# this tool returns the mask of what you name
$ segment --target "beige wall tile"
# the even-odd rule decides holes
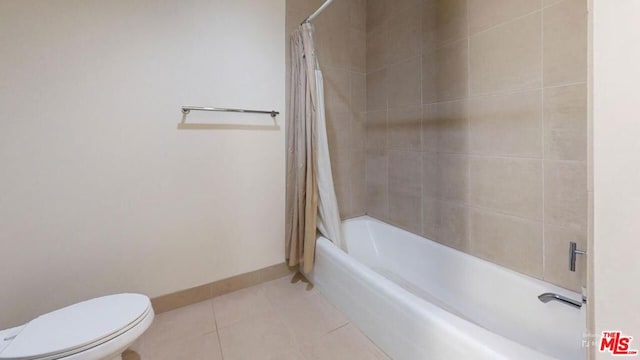
[[[387,146],[387,137],[388,133],[387,128],[387,111],[376,111],[367,113],[366,128],[366,147],[368,150],[373,149],[385,149]]]
[[[423,86],[422,102],[426,104],[437,102],[461,99],[467,97],[468,93],[468,44],[466,39],[447,44],[432,52],[423,54],[422,65],[422,88]]]
[[[366,79],[367,93],[366,97],[367,101],[367,111],[386,110],[387,108],[387,96],[388,88],[387,73],[386,68],[375,72],[368,73]]]
[[[367,202],[366,206],[367,210],[367,214],[371,216],[379,219],[384,221],[388,221],[389,215],[389,198],[388,187],[385,185],[369,183],[367,179]]]
[[[576,271],[572,273],[569,269],[569,264],[568,251],[570,242],[576,242],[578,249],[585,250],[587,245],[586,232],[575,229],[547,224],[545,225],[544,252],[545,250],[544,266],[544,280],[580,293],[582,286],[586,284],[586,257],[578,255],[576,263]]]
[[[422,199],[422,231],[421,235],[431,240],[436,241],[438,240],[437,232],[438,228],[439,214],[439,200],[435,198],[429,197],[424,195]]]
[[[437,209],[437,230],[436,241],[450,247],[466,252],[471,252],[471,247],[470,238],[468,230],[469,218],[468,206],[441,201],[437,201],[436,205]]]
[[[424,197],[435,198],[451,202],[460,203],[468,203],[468,192],[469,160],[467,155],[434,154],[424,153],[423,156],[423,164],[422,185]]]
[[[450,102],[427,105],[423,106],[423,118],[422,131],[423,151],[428,152],[453,153],[467,153],[468,149],[468,133],[467,102],[463,100]]]
[[[388,193],[389,175],[388,158],[386,149],[382,148],[367,151],[366,156],[366,174],[367,196],[367,213],[373,216],[383,219],[388,218]]]
[[[470,162],[470,197],[472,205],[490,209],[502,213],[534,220],[542,220],[542,193],[543,189],[542,160],[509,158],[471,157]]]
[[[440,175],[439,196],[442,199],[450,202],[463,203],[468,203],[468,188],[469,166],[469,158],[465,155],[455,155],[441,154],[438,158],[438,167]]]
[[[432,52],[427,52],[422,55],[421,83],[422,97],[422,104],[430,104],[438,102],[438,78],[439,74],[438,61],[438,57],[436,51],[430,51]]]
[[[544,36],[544,60],[544,86],[550,86],[583,82],[587,81],[587,17],[586,0],[566,0],[555,5],[544,9],[544,24],[543,28]]]
[[[421,173],[422,153],[417,151],[411,151],[389,150],[389,173],[390,189],[407,193],[421,195]]]
[[[297,9],[288,7],[286,17],[286,37],[288,42],[289,35],[300,26],[298,25],[310,14],[306,10],[302,9]],[[289,52],[289,48],[287,45],[287,53]],[[287,56],[287,62],[289,57]]]
[[[329,107],[326,114],[326,127],[330,151],[341,149],[341,150],[351,146],[352,141],[351,122],[351,113],[347,112],[340,112],[334,111]]]
[[[394,224],[418,234],[421,230],[421,222],[422,218],[421,209],[421,171],[422,153],[417,151],[401,151],[391,150],[389,153],[389,218]]]
[[[495,263],[534,277],[541,279],[543,274],[542,263],[543,251],[542,238],[542,223],[534,222],[477,209],[471,209],[471,232],[472,254]]]
[[[541,87],[542,75],[541,53],[542,47],[541,40],[541,11],[474,35],[470,39],[470,71],[471,93],[473,95],[507,91],[534,89]]]
[[[391,186],[389,193],[389,214],[388,218],[391,223],[397,226],[413,233],[420,233],[422,228],[421,197],[418,193],[410,193],[401,189],[397,189]]]
[[[357,112],[353,114],[351,127],[353,143],[353,148],[362,150],[366,149],[366,141],[367,133],[366,120],[367,116],[366,112]]]
[[[387,46],[387,26],[383,25],[373,30],[367,31],[366,46],[366,62],[367,72],[372,72],[377,71],[384,67],[386,55],[388,51]]]
[[[412,10],[419,13],[421,5],[421,0],[390,0],[391,6],[391,17],[397,16],[397,15],[406,11],[407,10]]]
[[[325,105],[327,109],[327,112],[340,113],[348,113],[350,110],[351,96],[350,87],[350,72],[347,70],[329,67],[325,67],[321,70],[323,71],[325,92]]]
[[[587,149],[587,84],[581,84],[561,87],[550,88],[544,89],[544,146],[546,159],[586,161]]]
[[[351,183],[348,173],[334,173],[333,174],[335,192],[340,216],[341,219],[346,219],[352,216],[352,212]]]
[[[365,31],[356,29],[350,29],[349,33],[350,39],[349,51],[350,57],[350,70],[366,73],[366,58],[367,54],[366,39],[367,35]]]
[[[389,146],[392,148],[420,150],[421,148],[421,133],[422,111],[422,107],[419,105],[405,108],[389,109],[388,116]]]
[[[422,0],[422,28],[423,52],[430,52],[447,42],[463,39],[467,36],[467,0]]]
[[[386,50],[385,64],[393,64],[421,54],[421,29],[420,20],[421,22],[420,12],[413,8],[409,7],[391,18],[386,28],[388,32],[385,46]]]
[[[499,155],[542,158],[542,93],[539,89],[535,91],[505,95],[490,96],[474,98],[469,101],[470,154]]]
[[[354,170],[353,165],[353,161],[354,150],[350,147],[339,147],[330,145],[330,150],[332,173],[340,214],[343,219],[351,216],[353,212],[352,200],[351,177],[357,175]],[[364,172],[358,176],[363,176]]]
[[[391,9],[391,14],[395,16],[396,15],[408,9],[411,9],[415,11],[419,11],[421,4],[421,0],[392,0],[391,3],[392,4]]]
[[[316,10],[325,0],[287,0],[286,2],[287,12],[294,10],[298,10],[304,12],[310,13]]]
[[[470,34],[474,34],[478,32],[525,15],[535,11],[541,9],[542,5],[542,0],[469,0],[469,28]]]
[[[335,2],[324,13],[315,20],[316,38],[316,48],[320,58],[322,66],[329,66],[344,69],[349,69],[351,65],[350,49],[349,24],[349,16],[348,3],[344,2]]]
[[[366,74],[352,71],[350,74],[351,78],[350,80],[351,82],[350,87],[351,95],[350,97],[351,101],[351,105],[350,109],[352,113],[360,113],[366,111]]]
[[[556,224],[564,226],[573,226],[578,228],[585,229],[587,222],[587,183],[586,164],[582,162],[554,161],[545,161],[545,170],[544,213],[545,223],[550,224]]]
[[[441,173],[439,167],[439,158],[442,154],[432,153],[423,153],[422,174],[422,187],[423,197],[437,199],[440,193],[441,179]]]
[[[385,23],[389,18],[391,14],[392,0],[367,0],[367,30],[372,30],[377,27]]]
[[[547,7],[555,4],[561,1],[565,1],[563,0],[543,0],[543,7]]]
[[[349,0],[350,6],[349,13],[350,15],[350,26],[355,29],[366,31],[367,0]]]
[[[579,54],[586,41],[580,40],[586,25],[580,12],[584,0],[348,0],[333,9],[317,21],[320,61],[326,69],[328,127],[338,195],[344,217],[356,216],[364,212],[463,251],[478,251],[483,257],[534,276],[542,277],[541,219],[548,223],[545,271],[547,280],[569,288],[576,281],[560,271],[564,256],[556,253],[570,235],[582,231],[579,194],[571,186],[579,176],[565,160],[585,161],[586,155],[583,121],[585,85],[574,85],[586,79],[585,56]],[[288,6],[287,23],[314,10],[319,4],[294,0],[299,6]],[[527,242],[535,255],[537,266],[518,258],[520,242]],[[486,235],[478,250],[469,229],[476,225]],[[515,240],[509,234],[532,232]],[[516,251],[515,260],[506,257],[509,251]],[[504,241],[504,253],[494,250]],[[469,205],[477,215],[471,220]],[[483,224],[497,224],[493,229]]]
[[[339,182],[348,183],[348,178],[350,169],[351,161],[351,153],[350,148],[343,148],[332,146],[330,146],[331,166],[334,180],[337,184]]]
[[[388,67],[388,73],[387,77],[388,81],[388,106],[391,108],[397,108],[421,104],[421,86],[420,79],[421,57],[416,55],[416,57],[397,63]]]
[[[348,217],[360,216],[366,214],[366,155],[365,151],[361,149],[354,149],[351,158],[352,163],[350,181],[351,195],[351,212]]]

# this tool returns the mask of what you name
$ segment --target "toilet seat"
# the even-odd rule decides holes
[[[103,297],[83,302],[43,315],[20,327],[13,329],[13,333],[8,335],[9,343],[0,347],[0,360],[45,360],[65,358],[99,346],[108,342],[127,332],[154,314],[148,297],[136,294],[117,294]],[[5,338],[0,338],[1,343]]]

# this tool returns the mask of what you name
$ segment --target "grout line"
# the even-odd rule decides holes
[[[469,38],[480,35],[496,28],[510,24],[514,22],[543,11],[543,10],[542,6],[541,8],[523,15],[514,18],[510,18],[510,19],[501,23],[497,24],[485,29],[479,31],[473,34],[469,34]]]
[[[563,2],[566,0],[556,0],[556,1],[552,3],[547,5],[543,5],[542,9],[544,10],[545,9],[558,5],[558,4]]]
[[[351,322],[350,321],[346,321],[345,323],[331,330],[330,330],[322,336],[325,336],[341,329],[351,324]]]
[[[541,157],[533,157],[514,155],[489,154],[473,153],[469,153],[467,154],[471,158],[495,159],[512,160],[537,160],[541,161],[544,159]],[[461,153],[451,153],[454,155],[465,155]]]
[[[424,38],[424,25],[425,19],[423,18],[424,12],[424,2],[421,0],[418,6],[419,16],[419,30],[418,28],[419,35],[418,39],[419,43],[419,50],[420,62],[419,66],[420,78],[420,103],[419,107],[420,117],[419,135],[420,141],[420,149],[421,151],[419,168],[420,166],[420,216],[419,220],[420,228],[420,233],[424,235],[425,233],[425,227],[424,220],[425,216],[424,201],[425,197],[424,180],[425,175],[424,162],[424,154],[422,151],[424,148],[424,140],[423,131],[424,113],[422,104],[424,97]]]
[[[540,23],[541,39],[540,44],[541,48],[540,50],[541,78],[542,90],[540,95],[541,97],[541,132],[542,162],[541,166],[542,176],[542,201],[541,199],[542,207],[542,255],[542,279],[546,279],[546,243],[545,214],[545,195],[546,191],[545,176],[545,120],[544,83],[544,43],[545,39],[544,26],[544,8],[541,12]]]
[[[364,34],[365,32],[364,41],[364,83],[364,108],[361,114],[363,117],[361,127],[362,134],[360,150],[363,152],[364,165],[363,183],[364,189],[359,190],[364,193],[361,206],[362,206],[361,211],[367,216],[369,211],[368,188],[368,170],[369,156],[367,151],[368,143],[368,87],[367,74],[369,73],[368,60],[368,56],[369,36],[367,30],[367,23],[368,17],[366,3],[364,5]]]
[[[436,152],[413,149],[401,148],[390,148],[390,150],[398,150],[413,151],[417,152],[420,151],[426,154],[436,155],[457,156],[466,156],[470,158],[483,159],[494,159],[515,160],[519,160],[544,161],[565,164],[586,164],[587,160],[577,160],[555,159],[544,159],[541,157],[531,157],[514,155],[489,154],[462,152]]]
[[[389,137],[390,137],[389,130],[389,66],[385,63],[382,69],[385,73],[384,83],[385,99],[384,109],[385,113],[385,121],[384,156],[386,164],[386,207],[384,210],[384,215],[387,219],[391,219],[390,207],[391,199],[390,193],[391,183],[391,176],[390,172],[391,168],[390,164]],[[383,28],[383,36],[388,36],[389,27]],[[386,55],[383,56],[386,60]],[[388,22],[387,18],[386,22]]]
[[[541,86],[536,86],[538,87],[522,88],[502,90],[487,92],[476,94],[470,94],[468,98],[472,100],[492,97],[506,96],[522,94],[532,92],[539,91],[543,90]]]
[[[549,86],[545,87],[541,86],[536,88],[516,89],[512,90],[507,90],[495,91],[473,95],[469,94],[468,98],[461,97],[461,98],[424,103],[424,101],[422,105],[434,105],[451,103],[463,101],[467,99],[470,100],[474,100],[492,97],[515,95],[529,93],[550,89],[561,88],[565,87],[583,85],[587,85],[587,82],[572,82],[574,83],[569,83]],[[470,75],[470,68],[469,71],[469,82],[471,82]],[[469,91],[471,90],[469,84]]]
[[[544,83],[542,89],[550,89],[566,87],[572,86],[583,85],[587,85],[587,82],[585,81],[581,81],[583,82],[577,82],[561,84],[558,85],[544,86]]]
[[[515,156],[505,155],[483,154],[468,154],[469,157],[474,158],[493,159],[516,160],[529,160],[533,161],[537,160],[545,162],[551,162],[569,165],[570,164],[585,164],[587,160],[576,160],[554,159],[545,159],[541,157],[533,157]],[[461,156],[467,154],[461,153],[441,153],[439,154],[456,155]]]
[[[352,167],[355,162],[355,154],[351,151],[347,151],[347,159],[349,166],[347,173],[342,175],[347,181],[347,210],[342,210],[346,214],[352,214],[354,211],[354,203],[353,199],[355,193],[352,188],[353,180],[352,178],[355,172]],[[349,105],[349,134],[350,142],[354,139],[355,129],[354,123],[355,121],[354,112],[354,105],[353,101],[354,97],[354,88],[353,84],[354,80],[354,76],[351,70],[348,74],[349,78],[349,83],[348,87],[349,95],[348,101]]]
[[[467,154],[466,153],[467,163],[467,192],[465,201],[468,203],[466,204],[467,210],[467,225],[466,223],[467,231],[468,253],[471,254],[475,253],[475,248],[472,233],[473,233],[472,218],[471,195],[471,180],[472,176],[471,169],[471,157],[469,153],[470,148],[471,130],[471,125],[469,111],[472,87],[471,54],[471,45],[470,14],[469,3],[467,2],[466,14],[467,18],[467,80],[467,102],[465,105],[465,115],[467,124],[466,131],[466,138],[467,144],[466,148]]]
[[[471,210],[478,210],[485,213],[490,213],[494,215],[498,215],[503,217],[507,217],[513,219],[518,220],[532,224],[542,224],[543,220],[542,218],[538,220],[523,217],[523,216],[505,212],[505,211],[489,207],[469,203],[468,206]],[[457,204],[449,201],[443,201],[448,203]]]
[[[225,357],[223,352],[221,339],[220,336],[220,330],[218,326],[217,316],[216,316],[215,312],[215,308],[212,300],[210,300],[213,313],[214,313],[214,321],[216,329],[216,336],[218,340],[218,345],[220,353],[222,360],[224,360]]]

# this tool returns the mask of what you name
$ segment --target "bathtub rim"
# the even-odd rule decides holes
[[[363,263],[358,259],[344,252],[324,236],[318,236],[316,256],[327,250],[330,259],[363,280],[378,287],[383,296],[395,302],[399,302],[430,322],[450,331],[464,341],[468,341],[490,354],[495,355],[495,359],[509,359],[518,358],[525,359],[558,360],[553,355],[518,342],[493,331],[489,330],[474,322],[457,315],[415,294],[380,274]],[[491,262],[402,229],[396,226],[367,215],[344,220],[343,224],[351,222],[372,222],[388,227],[404,236],[410,236],[413,241],[424,240],[428,241],[430,245],[445,251],[464,256],[465,261],[473,261],[484,266],[490,266],[495,270],[504,271],[560,294],[574,297],[580,294]],[[310,280],[317,281],[312,271]],[[576,311],[584,311],[584,308]]]
[[[401,228],[394,224],[383,221],[369,215],[360,216],[344,220],[343,223],[362,221],[367,221],[379,224],[385,226],[392,227],[394,231],[424,240],[428,241],[430,245],[443,250],[453,252],[467,260],[478,263],[496,270],[504,271],[512,275],[534,283],[537,285],[550,289],[548,291],[553,292],[575,299],[582,299],[582,294],[577,292],[551,283],[517,271],[465,252],[443,244],[434,240],[428,238],[422,235],[416,234]],[[583,308],[586,306],[583,303]]]

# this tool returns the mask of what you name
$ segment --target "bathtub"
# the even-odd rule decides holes
[[[581,295],[532,278],[439,244],[366,216],[343,222],[343,228],[350,254],[344,253],[325,238],[318,238],[315,267],[309,278],[316,288],[337,307],[375,343],[391,357],[396,360],[533,359],[586,359],[586,350],[582,345],[586,324],[586,308],[576,309],[558,302],[542,303],[536,297],[542,293],[553,292],[575,299],[580,299]]]

